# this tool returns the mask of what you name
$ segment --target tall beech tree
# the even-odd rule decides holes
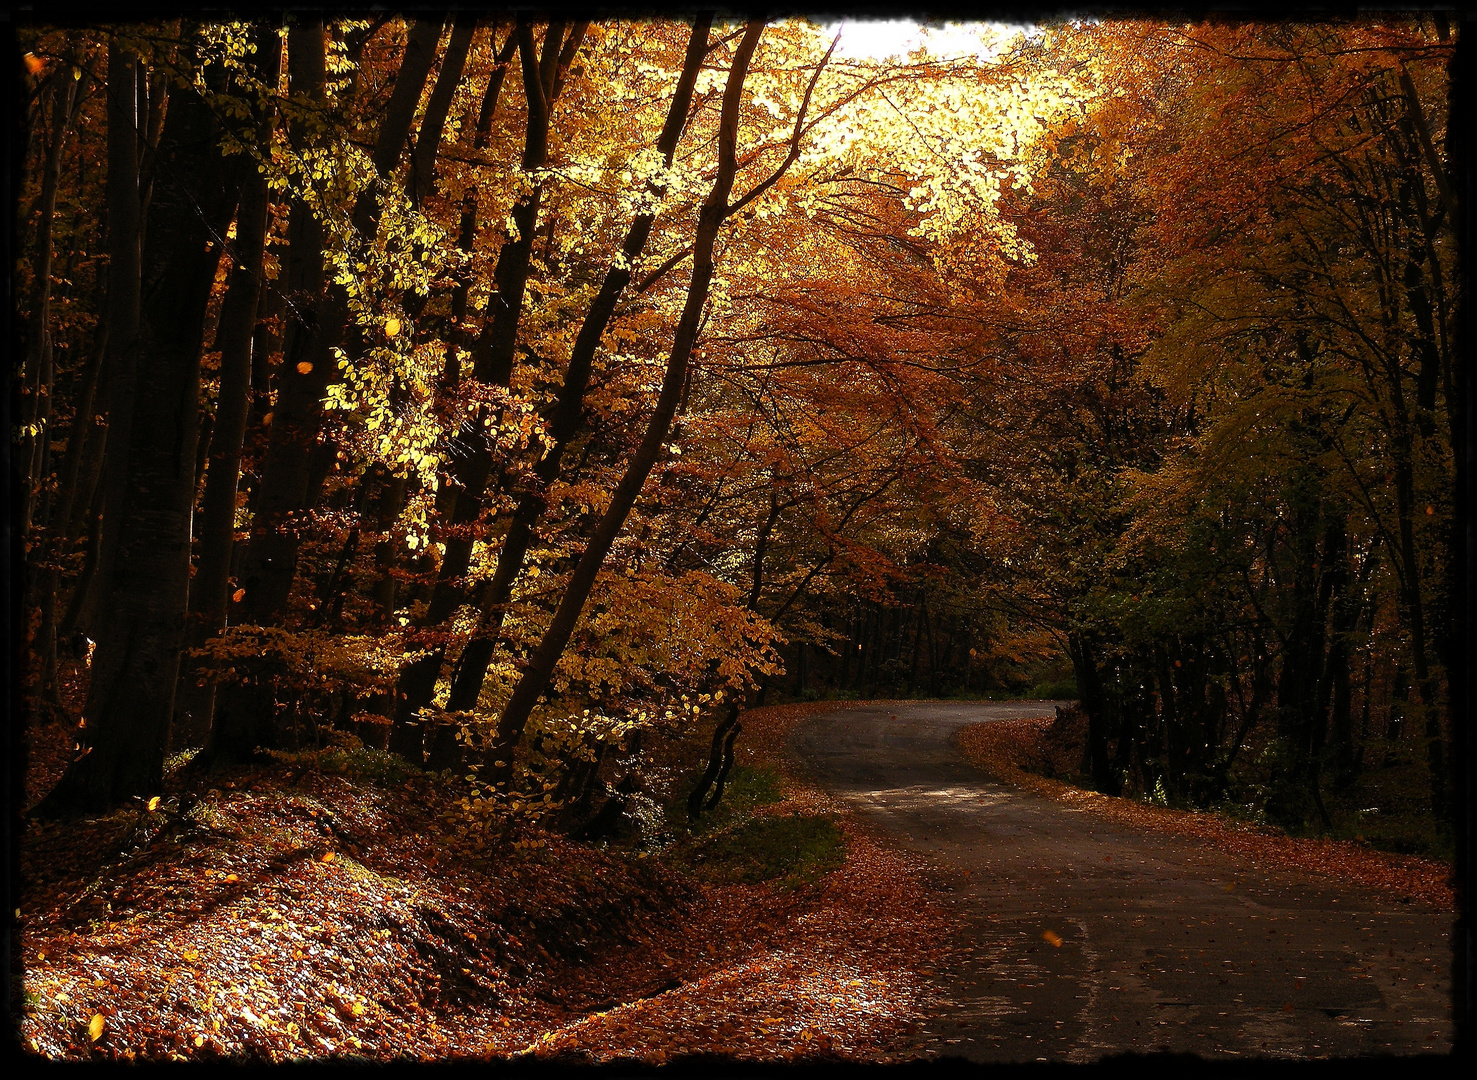
[[[219,85],[226,73],[212,66],[204,69],[187,33],[181,43],[182,84],[175,88],[157,149],[141,267],[135,377],[124,490],[104,598],[88,699],[77,732],[77,756],[37,810],[46,815],[105,809],[126,797],[159,790],[187,609],[190,574],[190,525],[194,502],[199,373],[207,304],[239,192],[239,174],[219,152],[220,123],[189,78],[197,73]]]

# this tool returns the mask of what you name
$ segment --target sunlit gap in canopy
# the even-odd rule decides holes
[[[1040,32],[1035,26],[992,22],[923,23],[909,19],[849,19],[822,25],[830,36],[842,32],[835,53],[840,59],[873,60],[905,59],[911,52],[923,48],[933,57],[943,59],[974,57],[984,61],[993,60],[1022,33],[1031,36]]]

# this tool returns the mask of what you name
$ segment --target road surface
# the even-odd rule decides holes
[[[937,976],[948,1005],[919,1035],[919,1051],[989,1061],[1094,1061],[1113,1054],[1167,1051],[1217,1057],[1333,1057],[1450,1052],[1450,913],[1310,874],[1258,867],[1192,839],[1137,832],[987,779],[952,746],[958,728],[983,721],[1052,714],[1054,702],[912,704],[859,708],[811,717],[794,730],[788,747],[802,769],[823,788],[849,803],[876,834],[924,858],[944,902],[955,914],[962,960]]]

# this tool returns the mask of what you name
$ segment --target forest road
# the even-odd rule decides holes
[[[920,1055],[990,1061],[1091,1061],[1115,1054],[1163,1051],[1225,1057],[1309,1058],[1450,1052],[1450,913],[1314,875],[1258,866],[1192,839],[1127,830],[1082,811],[989,780],[953,747],[954,732],[969,723],[1052,714],[1054,702],[914,703],[860,708],[810,717],[792,732],[788,752],[819,786],[847,802],[877,837],[917,855],[930,867],[930,882],[957,925],[959,960],[935,975],[947,1004],[917,1035]]]

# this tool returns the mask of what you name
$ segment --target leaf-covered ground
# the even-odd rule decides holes
[[[998,779],[1129,827],[1202,839],[1257,864],[1270,865],[1306,871],[1379,889],[1407,901],[1416,899],[1452,910],[1455,904],[1449,865],[1430,859],[1379,851],[1355,841],[1292,837],[1270,827],[1249,825],[1214,813],[1177,810],[1129,799],[1108,797],[1034,772],[1046,754],[1043,744],[1055,722],[1048,717],[990,722],[961,728],[956,739],[961,750],[976,766]]]
[[[81,824],[30,826],[23,842],[19,939],[24,965],[23,1046],[52,1059],[448,1059],[531,1055],[574,1061],[636,1059],[656,1063],[698,1053],[780,1061],[810,1056],[883,1061],[905,1052],[908,1032],[930,1008],[927,974],[942,953],[946,921],[928,899],[916,868],[859,833],[840,806],[792,782],[730,827],[765,835],[762,821],[834,821],[847,855],[841,867],[755,882],[712,874],[680,844],[656,854],[581,844],[525,827],[490,845],[456,820],[454,784],[363,754],[329,755],[237,773]],[[758,710],[746,717],[746,764],[766,763],[796,719],[831,704]]]

